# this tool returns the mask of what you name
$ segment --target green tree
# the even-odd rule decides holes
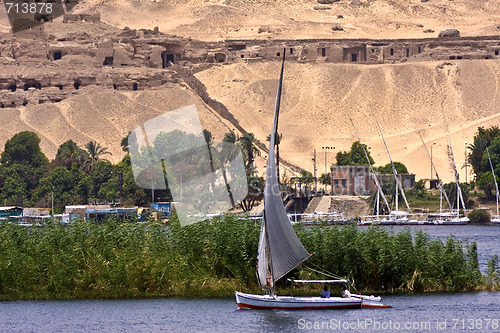
[[[488,149],[493,167],[497,176],[497,178],[500,173],[500,136],[494,139],[493,139]],[[479,178],[482,173],[491,171],[491,167],[489,161],[487,153],[484,153],[480,165]]]
[[[368,148],[365,144],[361,144],[358,140],[352,143],[350,151],[346,152],[347,151],[337,153],[336,158],[338,166],[353,165],[368,165],[365,153],[363,150],[363,146],[367,154],[371,164],[373,165],[374,161],[370,154]]]
[[[263,199],[264,180],[263,177],[259,177],[254,169],[247,169],[247,173],[248,193],[244,200],[243,200],[238,204],[245,212],[250,211],[254,207],[256,203]]]
[[[86,149],[88,154],[87,158],[84,163],[84,169],[88,172],[92,173],[97,164],[100,160],[106,160],[101,157],[108,154],[111,155],[111,153],[106,149],[108,148],[103,147],[98,143],[95,141],[89,141],[85,146]]]
[[[495,187],[493,175],[491,171],[487,171],[482,173],[476,183],[477,186],[484,191],[485,195],[490,199],[494,197],[492,191]]]
[[[336,155],[336,165],[339,166],[344,166],[349,165],[350,161],[349,154],[347,151],[339,151]]]
[[[484,168],[483,162],[485,154],[484,153],[485,149],[491,145],[493,141],[496,137],[500,136],[500,129],[494,125],[493,127],[486,129],[482,127],[479,127],[477,132],[473,139],[473,143],[467,146],[469,152],[468,157],[468,161],[472,168],[477,178],[479,178],[481,173],[489,170],[489,168]],[[490,153],[491,155],[491,148]],[[487,155],[486,158],[487,161]]]
[[[325,173],[327,174],[322,174],[319,178],[320,183],[328,185],[332,184],[331,183],[331,174],[329,173]]]
[[[247,162],[246,163],[246,168],[248,169],[252,167],[254,162],[254,157],[256,156],[260,156],[260,151],[257,146],[258,140],[253,133],[245,133],[243,136],[238,138],[238,141],[241,146],[246,157]]]
[[[20,195],[23,197],[27,197],[29,193],[29,188],[24,180],[25,170],[22,165],[14,165],[7,169],[4,181],[1,189],[2,199],[7,200],[9,205],[17,205],[17,196]]]
[[[0,193],[1,199],[7,199],[12,204],[17,204],[17,196],[22,196],[24,201],[29,202],[36,187],[39,181],[43,176],[47,169],[49,161],[40,148],[40,139],[36,133],[26,131],[15,134],[11,139],[6,142],[4,150],[1,155],[0,160],[2,167],[1,177],[2,187]]]
[[[243,154],[242,148],[238,143],[238,136],[232,131],[224,134],[222,149],[221,148],[222,154],[220,155],[220,159],[225,162],[226,162],[230,161],[235,159],[238,154]]]
[[[425,189],[425,184],[424,180],[420,180],[416,182],[411,190],[406,193],[414,196],[420,199],[425,199],[427,196],[427,192]]]
[[[145,191],[141,188],[137,186],[132,169],[130,160],[130,156],[128,153],[115,167],[114,173],[118,175],[120,172],[123,176],[122,193],[122,199],[124,200],[124,204],[130,206],[139,206],[147,204],[147,199]],[[171,198],[170,192],[166,195]]]
[[[399,162],[393,162],[394,164],[394,166],[398,174],[408,174],[408,171],[406,167],[403,163]],[[380,166],[382,167],[377,168],[377,172],[381,173],[382,174],[392,174],[393,172],[392,167],[390,163],[388,163],[384,166]]]
[[[444,184],[443,187],[444,189],[447,193],[451,203],[454,208],[456,208],[457,204],[456,200],[457,192],[457,187],[455,182],[449,182],[451,183]],[[460,183],[460,186],[464,202],[466,204],[466,208],[470,209],[473,202],[469,201],[470,191],[472,186],[468,183]],[[462,205],[460,202],[460,206],[463,206]]]
[[[314,178],[311,172],[305,170],[301,170],[300,173],[300,182],[304,183],[309,184],[313,182],[314,182]]]
[[[40,145],[41,140],[36,133],[27,131],[26,131],[15,134],[12,138],[6,142],[4,150],[1,155],[0,162],[7,167],[16,164],[21,164],[36,168],[48,166],[49,160],[41,150]]]
[[[63,166],[58,166],[53,169],[42,178],[39,183],[34,192],[32,203],[33,205],[49,207],[51,203],[52,192],[54,197],[54,206],[61,211],[65,205],[76,204],[83,204],[88,202],[87,198],[91,192],[92,186],[91,180],[89,176],[81,170],[75,166],[69,170]]]
[[[102,195],[101,188],[109,190],[109,186],[108,182],[112,177],[116,178],[116,175],[114,175],[114,167],[109,161],[105,160],[98,160],[94,166],[93,171],[91,175],[93,191],[92,189],[92,195],[95,197],[100,198],[99,196],[100,192]],[[117,194],[117,190],[113,193]],[[119,197],[115,194],[115,198]],[[109,197],[106,198],[110,199]]]
[[[53,166],[65,166],[68,170],[71,169],[72,165],[75,164],[79,167],[81,167],[87,157],[87,153],[83,149],[79,148],[77,144],[73,140],[68,140],[59,146],[56,156],[53,162]]]
[[[470,221],[469,223],[474,224],[486,224],[490,222],[491,218],[489,212],[483,209],[474,209],[467,215]]]

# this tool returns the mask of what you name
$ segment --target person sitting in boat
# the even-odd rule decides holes
[[[342,293],[342,297],[347,298],[351,297],[351,292],[350,294],[349,290],[345,289]]]
[[[320,297],[323,298],[330,298],[330,292],[327,286],[325,285],[322,291],[321,292]]]

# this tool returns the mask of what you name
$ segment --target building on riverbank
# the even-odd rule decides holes
[[[368,166],[331,166],[331,177],[332,195],[370,195],[378,189],[372,177]],[[411,189],[415,183],[415,174],[398,174],[398,177],[405,190]],[[381,185],[385,183],[392,182],[395,177],[391,174],[376,174]]]

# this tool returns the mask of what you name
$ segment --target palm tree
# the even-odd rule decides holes
[[[480,137],[474,137],[474,143],[468,145],[467,147],[470,152],[467,159],[466,164],[468,161],[468,166],[472,166],[473,171],[478,179],[481,173],[481,166],[483,155],[487,145],[486,141]]]
[[[98,161],[102,160],[107,161],[107,160],[100,157],[107,154],[111,155],[111,152],[107,151],[107,148],[103,147],[98,143],[95,141],[90,141],[84,146],[87,150],[88,155],[86,160],[84,163],[84,169],[89,172],[93,171]]]
[[[235,133],[235,132],[231,130],[230,132],[224,134],[223,142],[226,142],[236,144],[238,137]]]
[[[223,163],[234,160],[239,153],[242,153],[242,148],[238,143],[239,138],[232,130],[224,135],[222,148],[222,153],[220,157],[222,159]]]
[[[59,146],[58,151],[54,160],[54,164],[64,166],[69,169],[70,169],[74,162],[80,165],[84,162],[86,153],[80,148],[77,145],[74,141],[68,140]]]
[[[128,135],[122,138],[120,145],[121,145],[123,151],[128,153],[129,151],[129,137],[132,132],[130,130],[128,134]]]
[[[215,175],[213,151],[213,137],[210,131],[204,129],[203,132],[205,140],[207,145],[209,157],[210,168],[211,174],[210,179],[213,193],[215,193],[216,189],[215,188]],[[205,154],[200,155],[204,157]]]
[[[239,144],[240,144],[246,156],[247,161],[246,168],[247,169],[251,168],[253,166],[254,160],[254,156],[260,156],[260,151],[257,146],[258,140],[253,133],[245,133],[243,136],[237,139]]]
[[[238,155],[242,153],[242,147],[238,143],[239,138],[233,131],[224,134],[223,142],[221,144],[217,145],[215,161],[216,167],[221,169],[223,178],[226,185],[229,196],[230,201],[233,207],[237,206],[236,205],[233,195],[232,190],[229,185],[226,167],[226,163],[233,161]]]

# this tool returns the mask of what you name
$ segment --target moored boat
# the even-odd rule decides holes
[[[236,291],[235,294],[237,303],[239,307],[258,309],[285,309],[289,310],[320,309],[346,309],[361,308],[363,304],[363,300],[359,298],[353,297],[346,298],[342,297],[331,297],[327,298],[315,297],[296,297],[292,296],[262,295],[247,294]]]

